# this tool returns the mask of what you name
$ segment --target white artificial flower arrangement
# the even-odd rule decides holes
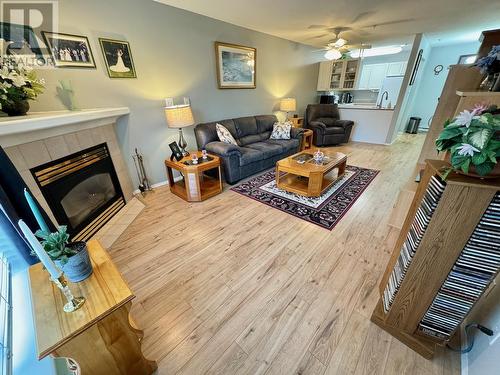
[[[25,66],[21,63],[12,58],[7,58],[0,61],[0,109],[5,109],[22,101],[33,100],[44,91],[45,85],[45,81],[42,79],[38,79],[35,71],[30,67]]]

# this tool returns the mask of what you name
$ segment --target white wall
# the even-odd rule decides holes
[[[419,77],[420,84],[414,94],[412,102],[407,114],[406,123],[410,116],[414,116],[422,118],[421,127],[426,127],[434,113],[442,90],[448,74],[448,67],[457,63],[460,56],[463,55],[476,53],[480,44],[479,42],[469,42],[471,43],[458,44],[446,46],[436,46],[432,47],[425,63],[422,73]],[[434,75],[434,67],[442,64],[444,68],[439,75]]]

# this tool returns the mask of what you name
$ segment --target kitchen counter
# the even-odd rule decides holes
[[[393,106],[392,108],[380,108],[378,107],[374,104],[369,103],[363,104],[359,103],[346,103],[344,104],[338,104],[338,108],[341,109],[347,109],[374,110],[387,110],[392,111],[394,110]]]
[[[387,140],[394,111],[393,109],[380,109],[372,104],[370,105],[363,105],[343,104],[338,106],[341,119],[354,121],[354,126],[351,135],[351,140],[353,141],[380,144],[387,144]]]

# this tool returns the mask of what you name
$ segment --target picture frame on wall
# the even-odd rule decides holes
[[[252,89],[256,88],[256,48],[220,42],[215,42],[216,63],[218,86],[221,89]]]
[[[96,66],[88,38],[84,36],[70,34],[60,33],[42,31],[42,34],[45,40],[46,45],[50,52],[55,66],[63,68],[86,68],[95,69]]]
[[[125,41],[103,38],[99,38],[100,43],[108,74],[110,78],[137,78],[136,72],[133,60],[129,43]]]

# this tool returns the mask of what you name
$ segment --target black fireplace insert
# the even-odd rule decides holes
[[[67,226],[69,235],[73,241],[80,240],[87,240],[93,235],[126,204],[115,169],[107,145],[104,143],[36,167],[30,170],[58,223]]]

